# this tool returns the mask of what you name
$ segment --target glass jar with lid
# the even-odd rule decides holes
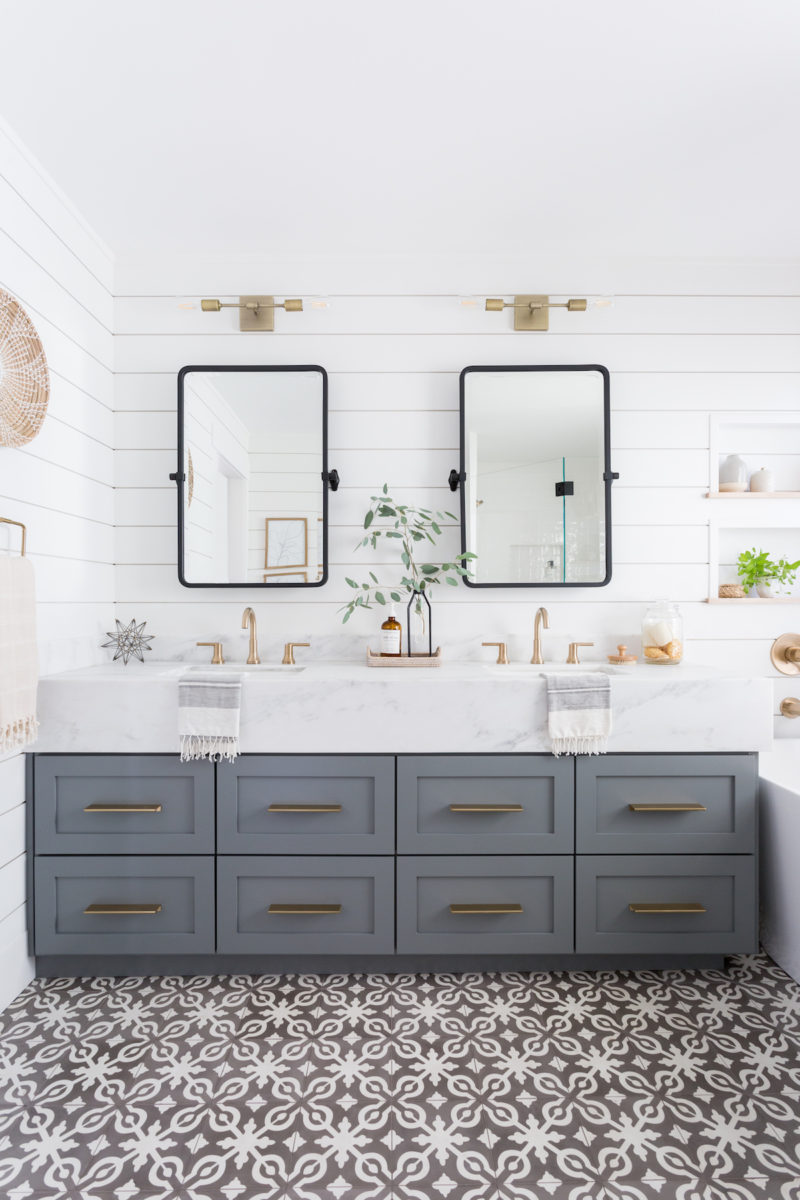
[[[644,615],[642,627],[643,660],[648,663],[665,664],[676,664],[681,662],[683,657],[683,622],[679,607],[670,601],[663,600],[650,605]]]

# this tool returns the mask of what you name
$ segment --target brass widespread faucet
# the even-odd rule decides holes
[[[242,620],[242,629],[247,629],[249,625],[249,651],[247,661],[247,665],[257,665],[261,663],[258,654],[256,617],[253,608],[249,606],[244,609]]]
[[[534,633],[533,654],[530,663],[539,665],[544,663],[541,648],[541,629],[542,624],[545,629],[549,629],[549,617],[546,608],[540,607],[536,613],[534,623]]]

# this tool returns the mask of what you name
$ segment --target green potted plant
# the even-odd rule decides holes
[[[389,494],[388,484],[384,484],[380,494],[371,498],[371,504],[364,517],[363,524],[365,535],[357,545],[356,550],[368,546],[377,550],[379,538],[396,542],[404,572],[398,583],[382,584],[374,572],[369,571],[369,581],[360,583],[346,576],[346,583],[355,593],[343,608],[343,623],[347,622],[357,609],[371,609],[374,603],[381,606],[417,599],[412,610],[424,620],[424,606],[429,608],[428,595],[434,587],[443,583],[454,587],[471,573],[465,563],[477,556],[471,553],[461,553],[451,562],[418,561],[419,552],[429,544],[434,546],[442,533],[441,525],[447,520],[458,521],[457,517],[449,512],[435,511],[398,503]],[[378,520],[386,523],[377,525]]]
[[[796,573],[800,565],[800,560],[790,563],[784,557],[774,562],[767,551],[753,549],[742,552],[739,556],[737,570],[743,586],[749,591],[755,588],[761,598],[770,598],[781,592],[788,592],[795,583]]]

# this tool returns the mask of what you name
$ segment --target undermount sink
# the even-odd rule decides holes
[[[557,663],[535,664],[516,663],[500,664],[482,664],[485,670],[502,675],[529,675],[533,677],[543,674],[578,673],[595,673],[612,671],[611,667],[596,663],[580,664],[561,664]]]
[[[248,677],[260,676],[265,674],[293,676],[304,671],[307,666],[295,664],[289,665],[226,663],[220,669],[222,673],[241,673]],[[196,666],[189,667],[189,673],[200,673],[215,672],[218,668],[214,666]]]

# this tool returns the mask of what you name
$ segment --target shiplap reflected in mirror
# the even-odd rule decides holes
[[[601,366],[496,368],[468,367],[461,374],[461,457],[462,549],[473,553],[471,587],[525,587],[604,586],[611,578],[609,375]]]
[[[186,367],[180,372],[178,393],[179,487],[179,580],[187,587],[288,587],[321,586],[327,578],[327,488],[322,479],[327,473],[327,377],[322,367]]]

